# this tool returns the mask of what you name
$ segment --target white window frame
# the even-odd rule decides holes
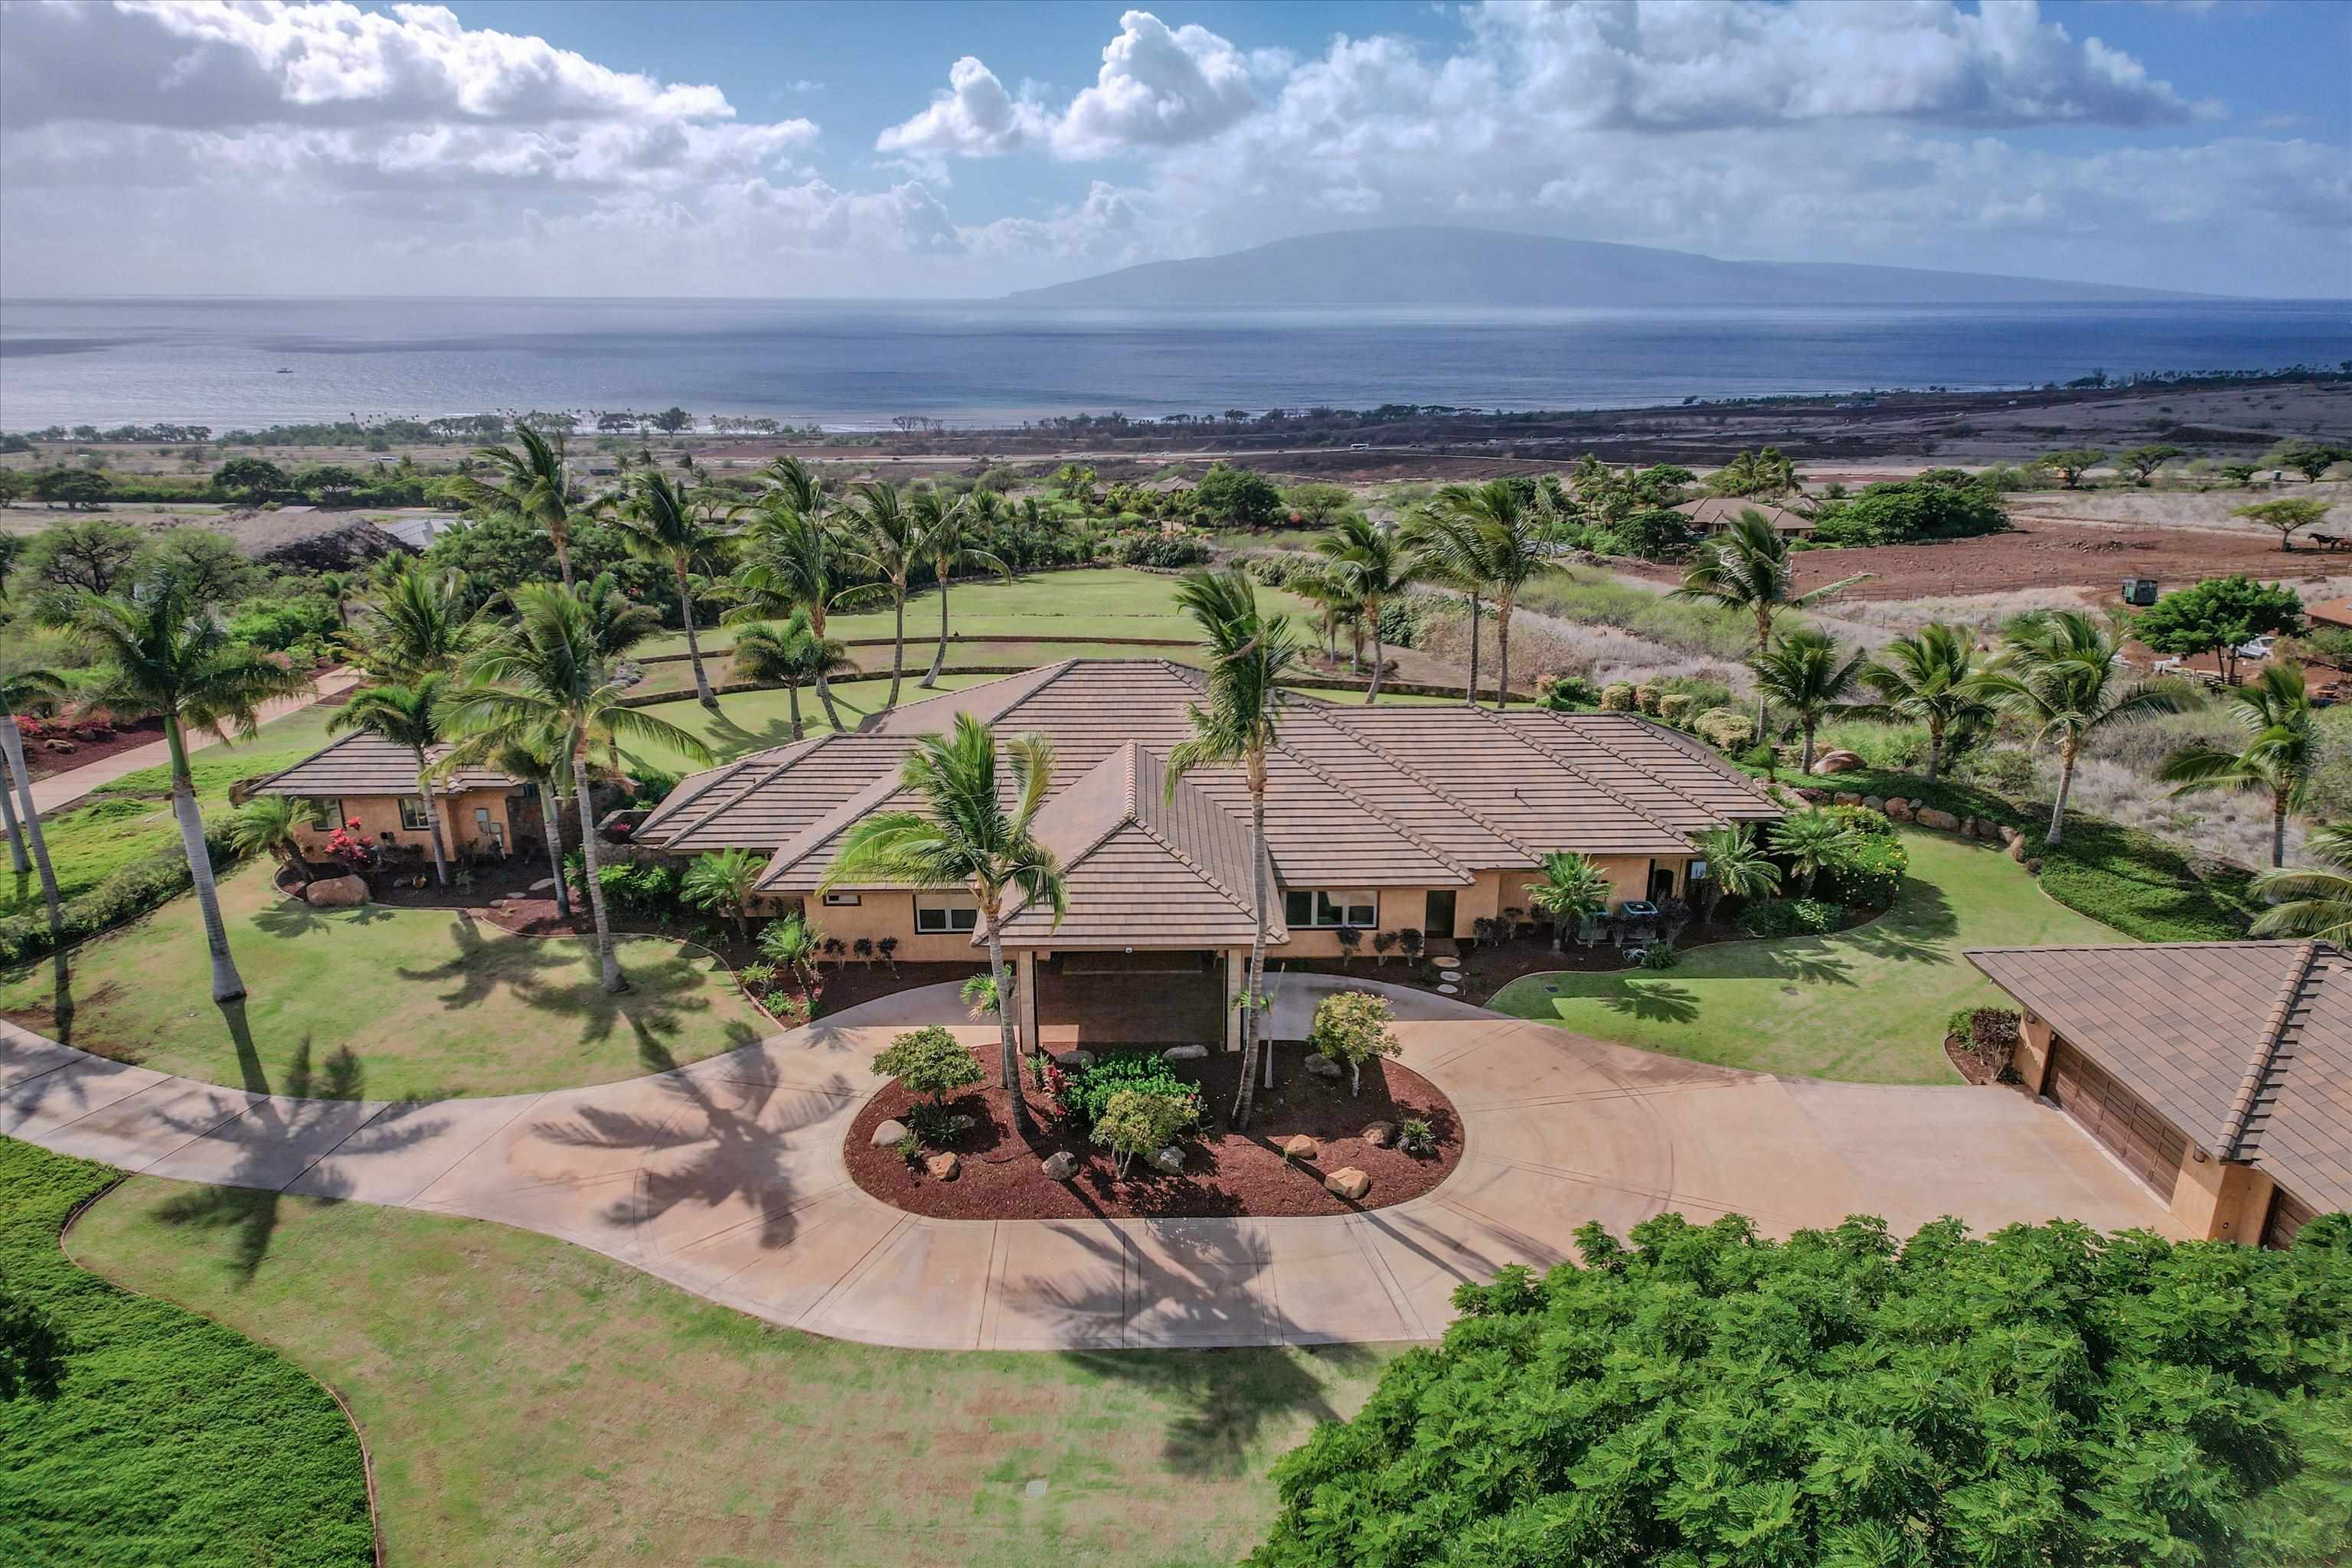
[[[862,903],[862,895],[855,892],[827,891],[822,896],[822,902],[824,907],[859,907]]]
[[[306,825],[315,831],[331,831],[341,828],[346,819],[340,796],[310,795],[300,797]]]
[[[430,830],[430,819],[425,797],[422,795],[404,795],[397,798],[397,810],[402,831],[425,832]],[[411,821],[411,802],[415,803],[415,820]]]
[[[1286,923],[1301,929],[1331,930],[1346,927],[1370,931],[1378,927],[1378,899],[1376,891],[1369,889],[1292,889],[1286,891]],[[1288,919],[1290,900],[1302,897],[1310,899],[1311,919],[1304,923]],[[1366,918],[1352,918],[1360,913]]]
[[[979,912],[977,903],[970,895],[919,893],[914,896],[914,930],[919,934],[962,935],[976,932]]]

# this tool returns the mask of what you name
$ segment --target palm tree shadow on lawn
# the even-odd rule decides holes
[[[296,899],[286,899],[272,903],[252,914],[251,925],[272,939],[289,940],[327,931],[341,926],[368,926],[393,919],[392,911],[371,901],[331,913]]]

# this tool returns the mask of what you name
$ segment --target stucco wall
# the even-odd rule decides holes
[[[490,822],[499,827],[509,854],[515,849],[516,835],[508,812],[507,794],[502,790],[473,790],[436,797],[436,806],[441,816],[444,843],[452,853],[472,844],[487,850],[474,816],[478,808],[488,810]],[[357,818],[362,826],[356,832],[372,843],[380,843],[388,832],[395,844],[410,846],[431,855],[431,834],[425,828],[412,830],[402,827],[398,796],[346,795],[340,798],[342,821]],[[306,816],[299,830],[305,847],[320,855],[337,823],[325,828],[313,827]]]

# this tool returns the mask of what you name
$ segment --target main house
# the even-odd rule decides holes
[[[244,796],[269,795],[293,797],[302,805],[298,830],[307,853],[323,860],[328,840],[340,826],[380,849],[429,858],[431,838],[415,753],[408,748],[365,732],[353,732],[302,761],[245,787]],[[542,844],[545,826],[534,795],[523,782],[492,769],[465,769],[436,780],[435,801],[447,853],[458,858],[501,858],[523,846]],[[436,761],[446,747],[428,748],[427,762]]]
[[[970,895],[861,881],[817,890],[850,828],[871,812],[907,806],[898,768],[917,742],[970,713],[1007,737],[1037,732],[1054,743],[1056,777],[1035,827],[1064,865],[1070,907],[1057,926],[1043,910],[1013,912],[1003,934],[1017,967],[1021,1023],[1033,1033],[1150,1042],[1235,1036],[1233,1007],[1255,925],[1249,795],[1238,766],[1196,770],[1169,788],[1165,758],[1192,732],[1187,709],[1204,700],[1200,672],[1161,660],[1069,660],[891,710],[860,727],[762,752],[686,779],[635,833],[637,843],[677,856],[744,847],[769,855],[757,894],[771,913],[802,907],[829,938],[896,942],[895,957],[914,962],[971,962],[982,940]],[[1370,937],[1411,929],[1441,939],[1471,934],[1475,921],[1526,909],[1547,853],[1575,850],[1601,865],[1620,900],[1682,896],[1699,856],[1695,835],[1781,815],[1762,788],[1696,741],[1636,715],[1490,710],[1454,705],[1345,706],[1291,693],[1283,698],[1265,810],[1272,957],[1340,957],[1342,927]]]

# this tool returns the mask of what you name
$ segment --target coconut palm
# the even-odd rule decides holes
[[[1477,699],[1484,585],[1479,562],[1478,530],[1471,521],[1453,513],[1426,507],[1408,519],[1401,530],[1401,541],[1413,555],[1422,579],[1461,592],[1467,599],[1469,632],[1468,666],[1465,702],[1475,706]]]
[[[2087,737],[2100,730],[2182,710],[2191,700],[2184,688],[2173,683],[2131,681],[2125,676],[2117,637],[2084,611],[2034,612],[2017,619],[2004,634],[2004,652],[1976,679],[1980,695],[1993,708],[2031,726],[2037,741],[2054,741],[2061,753],[2061,773],[2045,841],[2053,848],[2061,843],[2064,811],[2081,747]]]
[[[172,805],[192,876],[211,961],[213,999],[224,1003],[245,995],[245,986],[231,957],[188,760],[185,731],[194,727],[226,740],[231,732],[249,739],[258,728],[258,711],[264,701],[309,689],[309,678],[249,646],[235,642],[218,619],[191,599],[184,585],[171,573],[157,573],[137,580],[130,591],[103,595],[84,594],[73,603],[68,618],[98,652],[99,662],[89,700],[121,711],[157,714],[162,718],[170,758]]]
[[[1569,926],[1608,910],[1613,888],[1606,873],[1594,862],[1581,854],[1561,851],[1547,855],[1541,865],[1541,879],[1528,887],[1527,896],[1530,903],[1553,917],[1553,950],[1560,952]]]
[[[992,492],[982,491],[967,497],[950,498],[933,485],[917,491],[911,507],[925,546],[923,553],[933,570],[940,598],[940,633],[934,658],[919,687],[928,689],[937,686],[947,654],[950,621],[948,604],[950,576],[958,567],[981,566],[998,573],[1010,582],[1012,571],[1000,557],[981,546],[986,525],[982,508],[972,505],[982,495],[994,499]]]
[[[1865,658],[1860,651],[1843,655],[1837,643],[1827,635],[1808,626],[1780,634],[1751,664],[1760,697],[1795,713],[1802,738],[1801,771],[1811,773],[1816,731],[1823,719],[1839,710]]]
[[[631,598],[620,586],[616,574],[607,571],[572,590],[586,612],[591,644],[597,657],[607,665],[615,664],[639,643],[661,631],[659,616],[652,607]]]
[[[1770,829],[1770,844],[1773,851],[1789,860],[1798,897],[1809,896],[1819,872],[1841,862],[1858,847],[1861,836],[1853,826],[1827,812],[1817,808],[1790,813],[1777,821]]]
[[[267,854],[307,882],[307,859],[300,834],[302,809],[292,797],[278,795],[260,795],[247,801],[232,815],[229,823],[229,842],[242,855]]]
[[[2250,886],[2255,895],[2276,901],[2252,922],[2249,933],[2256,937],[2281,937],[2324,941],[2341,947],[2352,946],[2352,824],[2335,824],[2315,827],[2305,839],[2305,853],[2320,864],[2318,868],[2273,868],[2256,877]]]
[[[56,703],[63,699],[68,688],[62,674],[44,668],[26,668],[0,677],[0,728],[5,728],[5,754],[0,760],[0,820],[4,818],[15,872],[22,877],[34,869],[36,858],[41,866],[45,896],[55,905],[54,878],[47,869],[47,853],[31,793],[29,776],[14,716],[25,708]],[[19,822],[17,797],[21,795],[24,816]],[[28,856],[28,841],[34,853]]]
[[[655,471],[639,475],[620,510],[618,525],[631,554],[669,569],[673,576],[698,700],[705,709],[717,712],[719,705],[707,676],[697,635],[690,575],[698,570],[709,568],[726,554],[729,538],[713,526],[707,507],[685,496],[666,474]]]
[[[912,571],[928,554],[929,543],[922,520],[894,486],[870,481],[856,486],[857,504],[850,510],[850,525],[843,544],[846,561],[880,579],[894,612],[893,663],[890,688],[883,708],[894,708],[900,693],[903,673],[906,602]]]
[[[546,838],[554,900],[559,918],[568,920],[572,913],[562,851],[561,793],[559,773],[562,761],[542,740],[510,731],[493,737],[467,735],[453,741],[432,770],[436,778],[482,767],[531,783],[538,800]]]
[[[1701,831],[1693,840],[1704,857],[1706,871],[1701,881],[1701,922],[1711,922],[1721,899],[1727,895],[1749,900],[1780,890],[1780,871],[1743,826]]]
[[[738,637],[733,654],[735,673],[743,679],[781,685],[787,690],[792,741],[803,740],[803,729],[799,693],[803,682],[822,682],[831,675],[854,673],[856,667],[842,641],[818,637],[808,610],[797,608],[781,625],[762,622],[745,626]]]
[[[735,848],[704,853],[690,862],[680,882],[680,898],[688,904],[723,914],[733,923],[740,941],[745,936],[752,896],[765,865],[765,858],[746,849]]]
[[[427,753],[445,741],[443,726],[450,683],[448,676],[437,672],[422,675],[408,682],[382,682],[354,690],[327,722],[329,733],[357,730],[409,750],[415,763],[417,786],[422,798],[437,880],[445,888],[449,880],[439,809],[435,799],[436,784]]]
[[[1513,612],[1518,595],[1547,565],[1542,541],[1546,519],[1539,502],[1528,502],[1508,479],[1495,479],[1477,486],[1450,485],[1443,488],[1432,502],[1433,510],[1458,520],[1466,529],[1462,563],[1474,574],[1486,596],[1495,601],[1497,619],[1497,665],[1496,710],[1505,709],[1508,701],[1509,639]],[[1474,641],[1478,626],[1473,618]]]
[[[1423,575],[1423,564],[1418,552],[1403,544],[1394,533],[1379,528],[1360,513],[1339,517],[1332,532],[1317,542],[1317,551],[1349,588],[1371,632],[1373,646],[1372,673],[1365,702],[1376,702],[1381,683],[1385,657],[1381,624],[1381,610],[1390,601],[1406,593]]]
[[[514,592],[520,624],[468,662],[469,685],[457,695],[451,728],[486,750],[511,743],[543,750],[569,764],[579,814],[585,873],[604,987],[608,993],[626,990],[604,906],[590,778],[592,754],[609,754],[618,740],[665,747],[694,762],[709,764],[713,755],[698,738],[643,709],[622,706],[623,688],[607,677],[590,612],[578,596],[551,584],[528,583]]]
[[[435,573],[411,560],[394,565],[376,594],[365,602],[369,616],[361,627],[339,635],[346,654],[366,669],[384,679],[398,680],[453,669],[475,639],[477,629],[457,586],[447,574]]]
[[[337,617],[339,630],[349,630],[349,600],[352,597],[356,584],[352,574],[341,572],[323,572],[312,578],[313,591],[330,599]]]
[[[791,499],[803,490],[800,480],[775,480],[742,539],[743,563],[729,586],[737,606],[721,616],[725,624],[757,622],[803,612],[817,640],[837,647],[826,637],[827,615],[845,579],[841,542],[817,513],[801,510]],[[845,728],[832,697],[827,670],[820,668],[812,677],[822,706],[835,729]]]
[[[1240,765],[1251,799],[1255,926],[1243,1013],[1244,1061],[1233,1117],[1235,1127],[1246,1129],[1253,1106],[1260,1041],[1264,959],[1270,922],[1265,819],[1269,753],[1278,741],[1278,680],[1298,661],[1299,650],[1287,616],[1262,616],[1250,578],[1236,569],[1221,572],[1193,571],[1181,580],[1175,601],[1201,626],[1210,659],[1204,672],[1206,702],[1187,705],[1192,737],[1173,747],[1167,757],[1167,786],[1171,795],[1184,774],[1202,766]]]
[[[2196,742],[2177,751],[2163,763],[2158,777],[2176,785],[2175,796],[2221,790],[2260,792],[2269,795],[2273,812],[2272,866],[2274,870],[2284,866],[2285,826],[2289,812],[2302,805],[2319,759],[2320,744],[2303,672],[2299,666],[2268,664],[2252,683],[2228,691],[2225,710],[2244,733],[2243,742],[2236,752]]]
[[[452,491],[462,503],[478,510],[511,516],[544,530],[551,542],[562,581],[568,588],[574,581],[570,552],[572,515],[562,433],[544,434],[526,424],[517,424],[515,434],[520,450],[496,445],[477,447],[475,456],[491,464],[497,478],[493,484],[463,473],[450,482]]]
[[[1960,739],[1991,716],[1991,709],[1975,681],[1974,640],[1967,629],[1938,622],[1889,642],[1856,672],[1861,682],[1878,693],[1878,702],[1854,705],[1853,710],[1866,716],[1924,723],[1930,736],[1926,775],[1930,782],[1937,780],[1947,741]]]
[[[1816,604],[1871,574],[1860,573],[1802,594],[1795,588],[1795,561],[1788,541],[1779,535],[1760,511],[1748,508],[1726,531],[1703,548],[1703,558],[1685,574],[1682,584],[1668,596],[1714,604],[1753,616],[1758,658],[1768,652],[1777,619],[1786,612]],[[1766,733],[1766,697],[1759,689],[1756,717],[1759,739]]]
[[[924,737],[901,765],[901,785],[922,803],[921,809],[875,813],[853,828],[817,887],[820,895],[844,880],[880,880],[924,889],[961,888],[975,899],[999,998],[1013,996],[1003,950],[1002,923],[1007,892],[1018,895],[1015,908],[1034,905],[1050,909],[1056,927],[1067,909],[1066,889],[1057,858],[1034,836],[1034,819],[1051,787],[1055,764],[1052,742],[1041,735],[1022,736],[1006,746],[1011,770],[1010,801],[999,789],[997,738],[990,728],[970,714],[958,714],[951,733]],[[1012,1006],[999,1006],[1000,1068],[1016,1128],[1026,1137],[1035,1131],[1022,1089]]]

